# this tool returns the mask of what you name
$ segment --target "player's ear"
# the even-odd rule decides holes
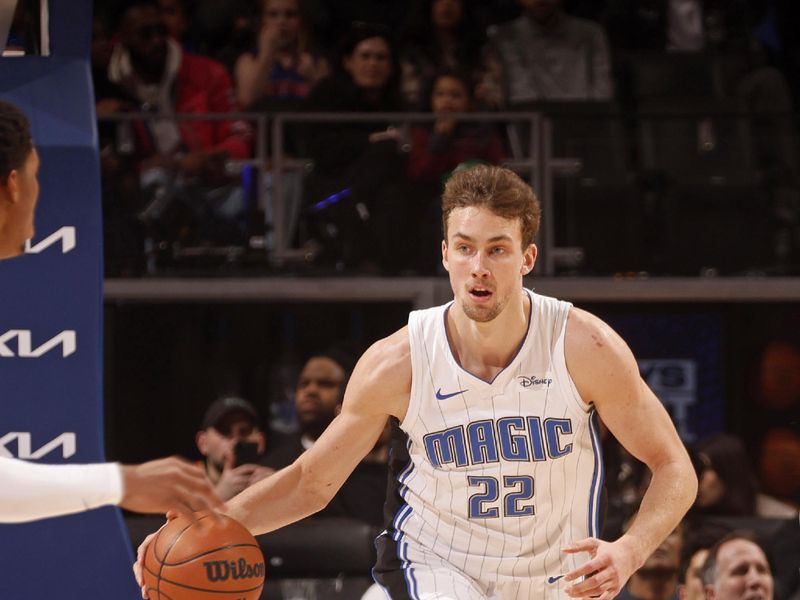
[[[445,269],[449,272],[449,269],[447,255],[447,242],[444,240],[442,240],[442,263]]]
[[[5,180],[2,183],[2,190],[12,204],[18,202],[19,196],[19,183],[18,179],[19,175],[18,170],[14,169],[9,172],[9,173]]]
[[[523,263],[521,267],[521,274],[524,276],[529,274],[533,270],[538,252],[537,246],[535,244],[531,244],[523,251]]]

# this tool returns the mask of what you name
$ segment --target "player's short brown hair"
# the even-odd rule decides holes
[[[541,217],[540,203],[531,187],[513,171],[502,167],[486,165],[478,165],[462,170],[457,170],[447,182],[442,197],[442,214],[444,235],[447,240],[448,222],[449,215],[454,209],[469,207],[486,207],[498,216],[508,219],[520,219],[523,250],[533,243],[539,228]]]
[[[29,121],[23,112],[13,104],[0,100],[0,182],[5,182],[11,171],[22,167],[33,149],[33,142],[31,137]]]

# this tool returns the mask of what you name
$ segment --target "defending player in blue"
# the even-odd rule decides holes
[[[163,458],[138,465],[123,465],[113,463],[54,465],[38,464],[0,456],[0,523],[19,523],[81,512],[106,505],[118,505],[129,510],[148,513],[164,513],[171,510],[189,515],[198,510],[222,507],[222,502],[214,492],[200,468],[176,457]],[[40,162],[32,139],[28,120],[21,110],[11,103],[0,101],[0,260],[23,254],[25,242],[34,235],[34,213],[39,194],[38,173]]]
[[[514,173],[499,167],[479,166],[453,175],[443,193],[444,234],[441,257],[449,275],[455,299],[446,305],[411,313],[406,327],[375,343],[361,358],[347,386],[342,411],[312,448],[291,465],[229,500],[227,512],[257,534],[276,529],[324,508],[363,456],[372,449],[389,417],[395,427],[390,467],[394,490],[387,498],[387,528],[377,540],[378,559],[373,576],[392,599],[455,599],[594,598],[610,600],[681,519],[695,498],[697,482],[689,459],[666,410],[640,377],[636,362],[623,340],[600,319],[567,303],[524,289],[523,277],[532,271],[538,252],[533,240],[539,226],[540,206],[531,188]],[[598,415],[629,452],[647,464],[653,476],[635,521],[624,535],[611,543],[598,538],[598,506],[603,477],[597,429]]]

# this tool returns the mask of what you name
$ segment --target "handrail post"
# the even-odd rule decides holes
[[[284,259],[288,245],[286,233],[282,175],[283,171],[283,127],[284,121],[281,114],[276,114],[272,126],[272,162],[271,195],[273,240],[273,259],[276,264],[281,264]]]

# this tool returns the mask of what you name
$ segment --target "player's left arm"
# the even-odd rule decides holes
[[[582,398],[593,405],[609,430],[632,455],[646,464],[653,475],[636,518],[626,533],[614,542],[605,542],[593,538],[579,541],[564,549],[568,552],[589,552],[592,557],[589,562],[568,574],[565,579],[575,582],[567,591],[570,596],[608,600],[617,594],[629,578],[677,525],[694,501],[697,491],[697,479],[689,457],[667,412],[659,400],[642,379],[634,356],[622,338],[601,320],[582,310],[572,309],[568,321],[565,342],[565,351],[568,369]]]

